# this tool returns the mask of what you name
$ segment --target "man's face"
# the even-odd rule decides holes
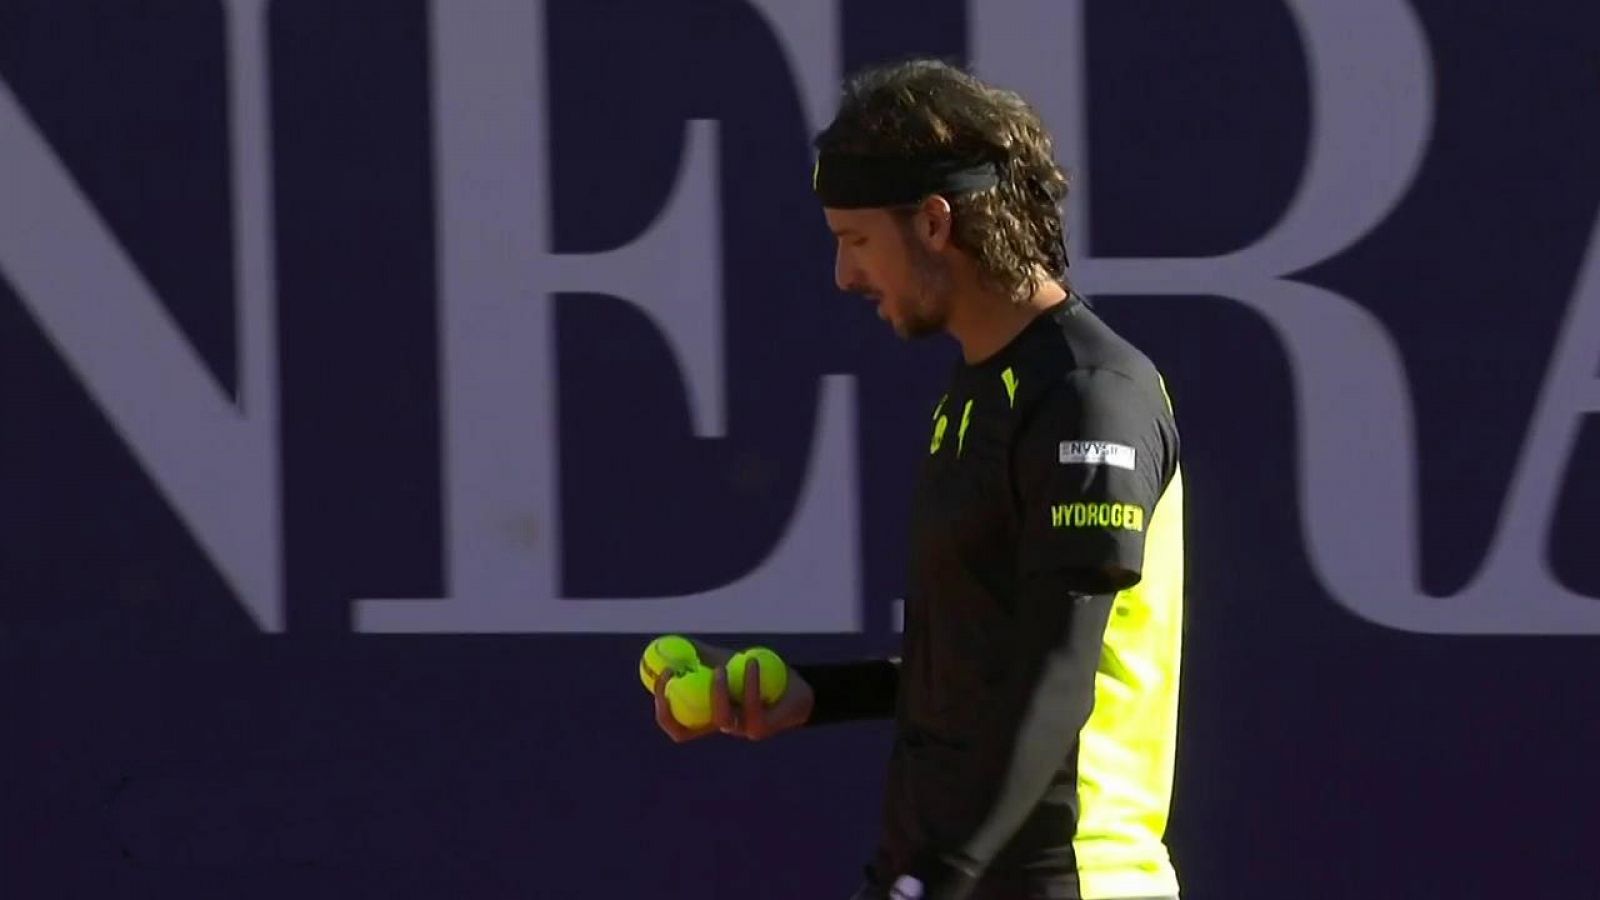
[[[842,291],[861,294],[874,302],[879,315],[903,338],[921,337],[944,330],[948,316],[950,279],[944,263],[915,235],[916,219],[882,209],[824,209],[825,217],[837,240],[836,284]]]

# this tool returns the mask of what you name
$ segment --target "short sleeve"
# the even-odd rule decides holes
[[[1171,421],[1158,385],[1146,386],[1128,375],[1108,369],[1085,369],[1072,371],[1044,395],[1020,431],[1014,449],[1014,482],[1020,519],[1019,563],[1021,577],[1068,571],[1094,592],[1123,590],[1139,582],[1142,573],[1146,528],[1170,476]]]

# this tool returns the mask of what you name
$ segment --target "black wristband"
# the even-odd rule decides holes
[[[893,715],[898,685],[898,665],[892,660],[878,659],[837,663],[798,664],[793,667],[813,690],[814,706],[807,725],[819,725],[837,722],[889,717]]]

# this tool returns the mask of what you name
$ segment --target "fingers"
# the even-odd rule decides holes
[[[762,700],[759,661],[752,657],[747,659],[744,675],[744,695],[742,699],[742,714],[745,736],[753,740],[760,740],[768,736],[764,705]]]
[[[714,670],[712,685],[712,712],[713,726],[725,734],[737,734],[738,723],[734,714],[731,702],[726,669],[720,666]]]
[[[736,699],[731,695],[726,667],[718,667],[713,673],[712,700],[713,726],[723,733],[752,740],[763,740],[774,733],[768,722],[768,712],[761,698],[759,663],[752,659],[747,661],[743,694]]]
[[[788,697],[782,698],[774,709],[765,708],[761,691],[760,662],[753,658],[746,661],[742,696],[735,698],[731,695],[727,670],[723,664],[713,669],[711,689],[711,721],[707,726],[696,728],[686,727],[673,716],[666,694],[666,687],[674,673],[665,669],[657,677],[653,685],[655,713],[658,726],[676,742],[691,740],[716,731],[751,740],[764,740],[787,728],[783,713]]]
[[[655,715],[658,726],[676,741],[681,739],[677,733],[682,728],[672,715],[665,694],[665,688],[671,674],[669,670],[663,669],[656,677],[653,688]]]
[[[783,694],[775,704],[765,712],[768,726],[774,733],[803,725],[810,719],[814,704],[814,695],[809,685],[795,673],[791,671]]]

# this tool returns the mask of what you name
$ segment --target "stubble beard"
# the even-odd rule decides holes
[[[945,330],[948,322],[949,296],[952,281],[948,272],[938,260],[918,247],[912,249],[912,263],[916,279],[915,294],[903,320],[894,326],[901,339],[912,340],[937,334]]]

